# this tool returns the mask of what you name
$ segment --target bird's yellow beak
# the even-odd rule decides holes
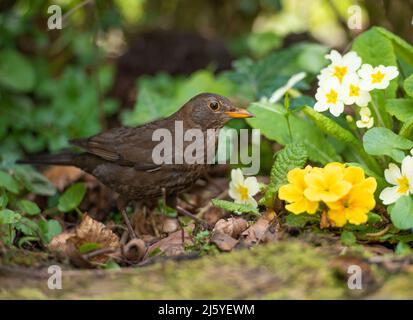
[[[225,114],[232,118],[249,118],[254,117],[254,115],[246,110],[244,109],[238,109],[238,108],[233,111],[229,111],[225,112]]]

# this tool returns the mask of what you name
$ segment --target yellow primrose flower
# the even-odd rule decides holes
[[[361,168],[349,167],[346,175],[346,180],[348,179],[355,183],[347,195],[337,201],[326,203],[330,210],[328,212],[328,216],[334,223],[336,227],[341,227],[348,222],[357,225],[366,223],[368,218],[367,213],[375,207],[374,193],[377,186],[376,180],[371,177],[364,179],[364,172]]]
[[[291,203],[285,206],[287,210],[295,214],[298,214],[306,212],[312,214],[316,212],[318,208],[318,202],[308,200],[304,195],[304,190],[306,189],[306,185],[304,179],[305,175],[309,173],[313,169],[309,166],[304,169],[297,168],[289,171],[287,177],[289,184],[281,186],[279,190],[279,199],[287,201]]]
[[[304,179],[307,186],[304,192],[306,198],[312,201],[334,202],[345,196],[350,191],[352,184],[344,179],[344,165],[337,163],[331,163],[322,168],[313,168],[310,173],[307,174]]]

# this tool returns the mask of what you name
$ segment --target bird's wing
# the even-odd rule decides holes
[[[159,166],[154,163],[152,159],[152,149],[157,142],[151,141],[152,133],[151,126],[143,126],[145,127],[131,128],[124,128],[126,127],[115,128],[85,139],[76,139],[70,141],[72,144],[82,148],[87,152],[111,162],[126,166],[132,166],[139,170],[155,170]]]

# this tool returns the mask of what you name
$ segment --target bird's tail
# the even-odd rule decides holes
[[[49,154],[41,155],[37,155],[31,156],[26,159],[19,160],[15,163],[20,164],[35,164],[56,165],[74,165],[74,160],[76,156],[76,154],[67,152],[69,153]]]

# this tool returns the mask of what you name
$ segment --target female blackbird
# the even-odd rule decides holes
[[[208,166],[206,159],[208,151],[212,144],[215,153],[217,144],[218,132],[231,118],[246,118],[254,116],[247,111],[234,107],[228,99],[220,95],[208,93],[203,93],[195,96],[182,106],[177,112],[166,118],[133,128],[122,127],[114,128],[88,138],[71,140],[72,144],[83,149],[84,153],[63,153],[52,155],[44,155],[34,156],[28,159],[19,161],[19,163],[66,165],[73,165],[93,175],[104,184],[118,193],[123,204],[121,209],[125,218],[124,207],[130,201],[158,197],[162,195],[175,197],[176,193],[189,187],[204,173]],[[185,148],[194,142],[190,135],[186,136],[190,129],[200,129],[196,132],[202,132],[202,139],[196,139],[196,149],[200,147],[201,161],[186,163]],[[161,155],[170,160],[160,164],[154,157],[154,147],[158,146],[163,143],[163,148]],[[156,132],[169,132],[172,139],[170,144],[165,140],[160,139]],[[207,129],[216,129],[214,135]],[[157,131],[157,129],[166,129],[166,131]]]

